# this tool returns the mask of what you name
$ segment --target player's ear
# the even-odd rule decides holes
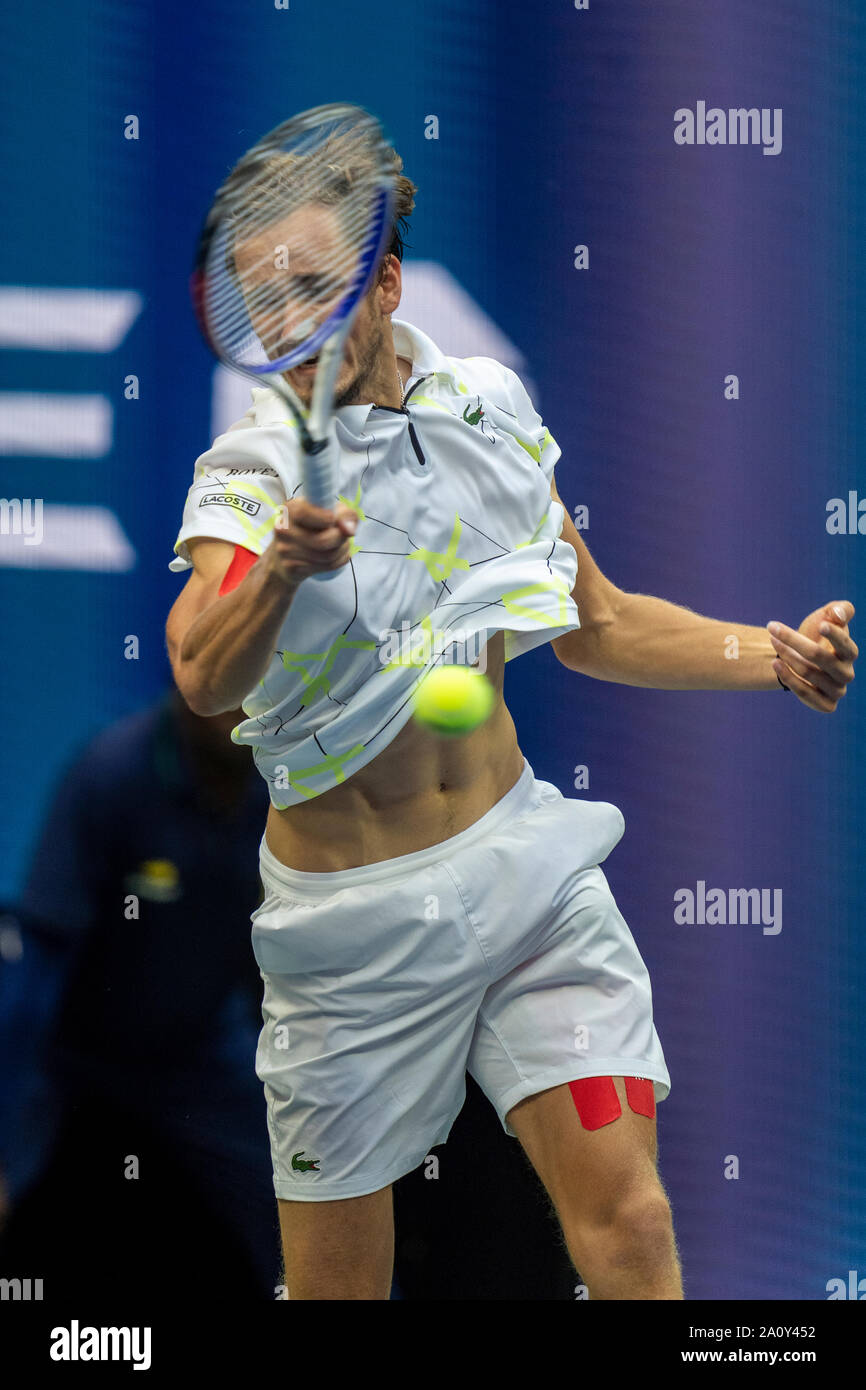
[[[377,287],[380,297],[380,308],[383,314],[389,314],[395,311],[399,305],[402,293],[402,271],[401,264],[396,255],[388,253],[384,258]]]

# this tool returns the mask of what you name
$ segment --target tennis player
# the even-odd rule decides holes
[[[657,1169],[656,1108],[671,1083],[654,1023],[648,973],[600,866],[624,833],[623,815],[611,804],[568,798],[532,773],[502,697],[504,663],[548,640],[565,667],[607,681],[666,689],[788,690],[815,711],[834,711],[853,676],[852,603],[841,599],[818,608],[796,629],[717,622],[657,598],[623,592],[599,571],[560,500],[553,476],[559,450],[514,372],[490,359],[449,357],[418,328],[398,319],[404,234],[417,189],[401,172],[393,237],[351,331],[337,385],[335,423],[341,492],[330,512],[303,500],[297,430],[274,391],[254,389],[250,410],[197,460],[171,569],[192,572],[169,615],[166,638],[177,685],[192,710],[203,717],[243,707],[233,741],[249,744],[272,802],[259,852],[264,899],[252,917],[254,950],[265,986],[256,1068],[264,1089],[290,1299],[388,1299],[395,1243],[391,1185],[446,1139],[463,1102],[467,1069],[491,1101],[506,1133],[518,1139],[550,1196],[570,1254],[593,1300],[683,1298],[671,1210]],[[443,740],[411,720],[411,690],[425,671],[449,658],[484,668],[498,696],[491,718],[463,739]],[[315,363],[287,374],[308,401]],[[274,462],[298,483],[287,498]],[[739,660],[725,659],[731,633],[739,640]],[[309,576],[339,570],[326,585]]]

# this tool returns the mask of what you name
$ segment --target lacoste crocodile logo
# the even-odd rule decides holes
[[[305,1160],[301,1155],[305,1152],[301,1150],[292,1155],[292,1168],[297,1171],[319,1171],[319,1164],[320,1160]]]
[[[496,436],[485,417],[485,413],[479,397],[478,404],[474,409],[467,404],[464,409],[462,417],[466,423],[472,426],[480,426],[480,433],[494,445],[496,441]]]

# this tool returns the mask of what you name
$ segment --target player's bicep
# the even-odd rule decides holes
[[[219,596],[220,588],[233,562],[237,547],[228,541],[212,538],[197,537],[188,539],[189,552],[194,568],[169,613],[166,625],[166,640],[169,657],[176,680],[178,680],[178,664],[184,636],[192,624]]]
[[[581,627],[565,634],[551,643],[559,660],[575,669],[580,669],[580,650],[592,632],[613,621],[621,591],[601,571],[586,546],[557,490],[555,479],[551,478],[551,497],[562,505],[564,517],[559,539],[572,545],[577,555],[577,576],[571,596],[577,606]]]

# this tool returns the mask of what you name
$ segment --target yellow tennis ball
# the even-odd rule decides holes
[[[434,668],[421,682],[414,695],[413,710],[415,718],[424,726],[436,733],[450,735],[463,735],[472,731],[484,722],[492,711],[495,701],[495,690],[485,675],[468,667],[456,665],[445,665]]]

